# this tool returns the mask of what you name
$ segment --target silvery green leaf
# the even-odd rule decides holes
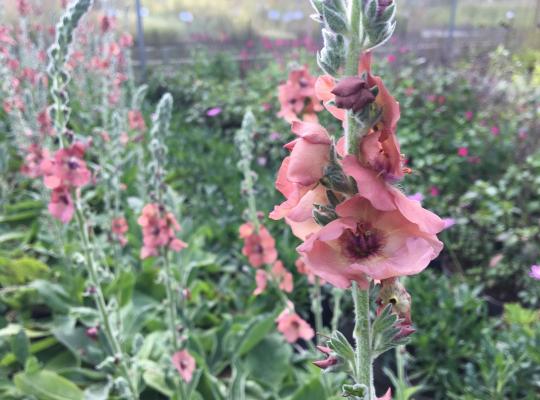
[[[354,349],[344,335],[338,331],[334,331],[327,345],[337,354],[342,358],[349,361],[354,361]]]
[[[346,18],[346,16],[335,10],[330,8],[325,5],[323,9],[323,17],[327,27],[334,33],[339,33],[344,34],[348,32],[348,24]]]

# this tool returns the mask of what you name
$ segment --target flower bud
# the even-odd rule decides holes
[[[362,111],[367,105],[373,103],[375,100],[375,96],[370,90],[366,81],[359,77],[346,77],[341,79],[332,92],[335,96],[335,102],[337,107],[344,109],[351,110],[355,113]]]
[[[326,358],[322,360],[314,361],[313,364],[321,369],[330,371],[330,368],[334,367],[336,365],[340,362],[339,359],[335,353],[333,353],[331,349],[325,346],[316,346],[317,349],[326,356]]]

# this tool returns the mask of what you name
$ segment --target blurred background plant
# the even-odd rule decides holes
[[[275,328],[274,304],[269,298],[253,297],[253,274],[247,273],[238,233],[246,203],[239,189],[243,176],[237,168],[239,154],[234,138],[248,106],[257,120],[252,168],[257,174],[257,209],[266,212],[281,199],[273,188],[275,175],[292,135],[286,123],[278,119],[277,86],[286,80],[290,68],[307,64],[312,75],[319,73],[312,60],[320,38],[310,36],[318,27],[308,22],[308,1],[290,2],[235,2],[181,2],[144,3],[149,74],[140,75],[139,58],[129,38],[116,30],[134,26],[133,4],[102,1],[77,35],[71,84],[72,114],[69,129],[94,142],[86,157],[99,183],[84,192],[103,270],[106,297],[117,299],[128,351],[141,367],[141,399],[169,398],[173,387],[162,367],[171,355],[162,340],[166,328],[164,294],[153,259],[140,261],[141,236],[136,221],[147,199],[144,164],[147,128],[159,99],[169,91],[174,100],[169,136],[165,136],[169,204],[183,227],[182,236],[190,245],[172,261],[182,292],[182,321],[189,321],[187,345],[201,371],[192,398],[223,399],[230,393],[242,393],[246,399],[326,399],[317,368],[306,365],[317,356],[286,344]],[[447,248],[428,273],[408,280],[417,332],[400,358],[389,352],[378,364],[376,378],[381,391],[391,383],[403,399],[536,399],[540,390],[540,282],[529,276],[530,266],[540,263],[540,201],[539,50],[531,39],[535,1],[458,2],[453,63],[441,63],[448,41],[449,2],[402,1],[399,5],[398,38],[386,53],[377,54],[378,69],[403,108],[398,134],[412,174],[403,189],[453,224],[442,236]],[[44,2],[29,2],[35,11],[21,16],[9,1],[1,20],[10,31],[0,30],[0,50],[3,101],[0,127],[0,397],[10,399],[38,397],[40,384],[52,391],[45,398],[81,398],[106,399],[114,390],[105,370],[94,369],[104,358],[104,346],[88,330],[96,326],[80,265],[81,251],[73,233],[47,216],[45,196],[39,184],[19,174],[33,136],[52,144],[48,122],[37,118],[47,105],[44,51],[52,39],[48,27],[57,19],[59,9],[39,7]],[[296,241],[279,223],[267,222],[282,262],[289,267],[296,262]],[[298,311],[314,326],[308,279],[291,269],[296,285],[290,296]],[[126,218],[125,247],[111,231],[111,220],[121,214]],[[331,290],[322,286],[323,322],[328,328],[332,320]],[[470,39],[479,28],[492,37],[490,44]],[[323,112],[318,115],[334,133],[341,128]],[[43,371],[36,381],[25,379],[25,372]],[[343,316],[340,329],[350,334],[351,323]],[[166,41],[182,48],[169,56]],[[343,315],[349,315],[352,305],[343,299]],[[103,17],[117,9],[116,19],[111,13],[110,30]],[[435,53],[414,44],[429,43]],[[147,86],[137,87],[136,73]],[[493,45],[503,41],[512,32],[505,47]]]

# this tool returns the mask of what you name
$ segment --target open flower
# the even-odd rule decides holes
[[[72,218],[75,210],[72,197],[70,192],[68,188],[64,186],[59,186],[52,191],[50,201],[48,205],[48,209],[51,215],[55,218],[61,221],[62,223],[67,224]]]
[[[329,162],[332,142],[326,130],[321,126],[315,123],[295,122],[292,125],[292,130],[299,137],[285,146],[292,153],[283,162],[278,173],[275,187],[286,197],[286,201],[275,207],[269,218],[278,220],[284,218],[291,227],[296,236],[303,239],[320,228],[313,218],[312,211],[314,204],[327,204],[326,190],[318,181],[324,177],[325,168]]]
[[[293,291],[293,276],[290,272],[286,270],[282,262],[277,260],[272,267],[272,270],[271,270],[273,278],[276,280],[280,289],[285,292],[290,293]]]
[[[314,336],[315,333],[308,323],[295,313],[291,307],[287,307],[276,319],[278,331],[282,333],[288,343],[294,343],[300,339],[307,340],[311,340]]]
[[[142,227],[143,239],[143,246],[140,253],[141,260],[153,256],[157,256],[159,248],[169,248],[170,250],[178,252],[188,245],[176,237],[176,233],[181,229],[176,219],[172,213],[168,212],[161,205],[154,203],[146,205],[143,209],[141,215],[138,219],[138,224]]]
[[[77,142],[69,147],[58,150],[55,154],[53,158],[46,158],[41,163],[41,169],[43,173],[45,186],[50,189],[55,189],[62,186],[77,187],[82,187],[89,183],[91,178],[91,174],[87,167],[83,158],[88,145],[81,142]]]
[[[339,218],[326,225],[318,232],[312,235],[297,249],[307,262],[313,273],[337,287],[348,288],[353,280],[363,288],[367,288],[371,279],[381,280],[401,276],[417,274],[427,267],[430,261],[437,257],[443,246],[436,236],[422,231],[418,226],[407,219],[398,211],[379,211],[367,199],[356,196],[339,205],[336,209]]]
[[[181,351],[177,352],[173,355],[171,360],[174,366],[183,380],[187,383],[191,381],[196,367],[196,363],[194,358],[190,354],[186,349]]]
[[[256,288],[253,293],[254,296],[257,296],[261,294],[266,290],[268,277],[266,271],[262,269],[258,269],[256,272],[255,278],[256,284]]]
[[[275,247],[275,240],[264,226],[259,226],[259,230],[257,233],[252,223],[244,223],[240,228],[240,236],[244,241],[244,245],[242,250],[242,254],[247,257],[249,262],[254,268],[258,268],[265,264],[270,265],[276,261],[277,257],[277,251]]]
[[[316,112],[322,111],[323,109],[315,93],[314,87],[316,79],[310,74],[306,66],[290,72],[288,81],[278,87],[278,98],[281,105],[281,109],[277,116],[284,118],[289,123],[295,121],[302,120],[316,122],[317,120]]]

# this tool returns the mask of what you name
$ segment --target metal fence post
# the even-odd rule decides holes
[[[452,0],[450,15],[449,28],[448,35],[447,52],[447,56],[448,60],[452,60],[453,56],[454,38],[456,26],[457,9],[458,5],[458,0]]]
[[[146,73],[146,56],[144,39],[144,35],[143,18],[141,12],[141,0],[135,0],[136,11],[137,17],[137,42],[141,72],[141,76],[145,77]]]

